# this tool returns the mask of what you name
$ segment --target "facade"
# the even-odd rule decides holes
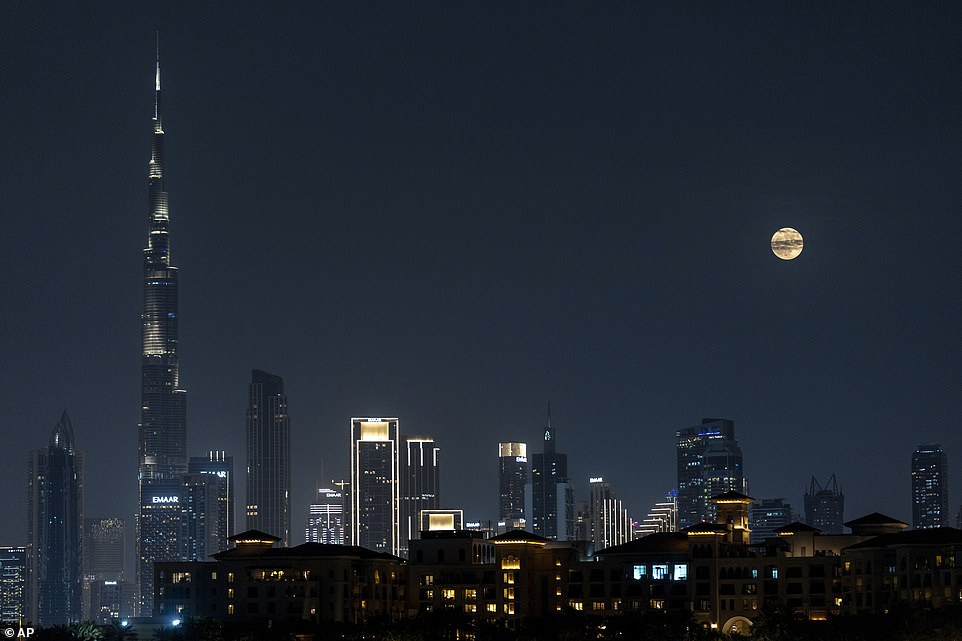
[[[290,545],[290,427],[287,399],[282,378],[256,369],[252,371],[247,412],[247,528],[273,533],[281,538],[282,545]]]
[[[508,529],[524,529],[526,524],[526,512],[525,495],[529,474],[529,465],[527,457],[527,444],[518,442],[504,442],[499,444],[499,497],[498,518],[499,522],[503,522]]]
[[[82,619],[82,576],[83,470],[82,457],[74,448],[74,432],[69,418],[65,410],[51,435],[47,450],[31,452],[28,472],[27,619],[44,627],[76,622]]]
[[[397,418],[351,418],[351,544],[379,552],[397,555],[399,551],[400,530],[399,525],[399,439]]]
[[[148,501],[160,491],[152,485],[176,482],[187,469],[186,438],[186,391],[181,387],[178,351],[178,270],[171,263],[168,199],[164,183],[164,132],[162,118],[160,67],[158,57],[155,74],[155,103],[151,157],[148,170],[148,243],[144,250],[141,376],[142,387],[141,420],[138,426],[139,456],[138,475],[141,507],[153,505]],[[152,591],[152,565],[155,561],[177,559],[180,523],[175,521],[157,521],[141,510],[139,532],[137,573],[142,605],[149,610]]]
[[[337,482],[332,482],[326,487],[317,487],[313,501],[309,507],[309,512],[305,534],[305,542],[343,545],[348,543],[345,516],[345,497]]]
[[[544,446],[543,453],[533,455],[532,465],[532,532],[549,540],[571,540],[575,538],[575,526],[576,518],[574,500],[574,491],[569,482],[567,467],[567,455],[556,451],[556,431],[551,425],[550,405],[544,432]]]
[[[211,545],[218,551],[228,548],[228,538],[233,532],[235,528],[234,511],[234,461],[232,456],[227,456],[224,451],[213,450],[203,457],[190,457],[188,467],[188,474],[205,474],[216,478],[217,506],[214,526],[217,533]]]
[[[126,525],[123,518],[85,518],[83,533],[83,619],[105,624],[121,615],[130,616],[135,613],[136,591],[132,583],[125,582]]]
[[[217,476],[202,473],[188,474],[183,476],[183,488],[181,496],[181,516],[183,531],[182,535],[183,547],[182,558],[186,560],[204,560],[211,555],[227,548],[227,533],[221,530],[219,526],[220,500],[220,489]]]
[[[843,529],[844,496],[839,487],[834,473],[823,487],[813,475],[808,491],[804,494],[805,523],[818,529],[825,534],[841,534]]]
[[[632,526],[632,538],[640,538],[651,534],[677,531],[678,514],[677,499],[677,490],[671,490],[666,495],[665,499],[654,504],[646,517],[641,522],[633,521]]]
[[[230,537],[235,547],[214,555],[213,561],[159,563],[156,569],[156,595],[154,615],[163,618],[201,616],[223,621],[240,621],[265,618],[278,622],[286,620],[305,620],[317,623],[363,623],[369,620],[396,621],[404,615],[404,581],[403,561],[397,557],[354,546],[307,543],[293,547],[274,547],[279,539],[261,532],[250,531]]]
[[[589,481],[589,488],[584,532],[582,538],[591,542],[595,551],[601,550],[628,542],[632,539],[632,529],[631,520],[621,500],[614,495],[609,483],[604,481],[603,477],[591,477]]]
[[[422,510],[437,510],[440,505],[439,484],[440,486],[439,450],[433,438],[421,436],[404,436],[401,440],[399,492],[399,516],[400,520],[399,533],[399,555],[407,559],[409,540],[418,538],[420,514]]]
[[[730,420],[705,418],[700,425],[678,430],[676,436],[678,492],[677,496],[678,514],[678,528],[685,528],[703,521],[714,521],[715,515],[711,497],[730,491],[744,491],[742,454],[734,433],[734,422]]]
[[[913,527],[917,529],[934,528],[947,526],[949,522],[948,497],[948,475],[946,455],[939,444],[925,444],[919,446],[912,456],[912,467],[911,472],[912,490]]]
[[[793,515],[791,505],[782,498],[763,499],[752,505],[750,512],[751,543],[763,543],[768,538],[775,536],[775,532],[796,520]]]
[[[26,580],[26,548],[22,546],[0,546],[0,623],[10,624],[19,623],[25,614],[24,603]]]

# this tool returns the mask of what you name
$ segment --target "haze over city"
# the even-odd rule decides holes
[[[298,538],[315,483],[348,476],[351,416],[397,416],[403,433],[431,434],[441,449],[441,503],[473,520],[497,518],[497,442],[516,440],[540,452],[547,403],[579,499],[590,476],[604,476],[637,518],[676,484],[675,431],[712,416],[733,419],[753,497],[783,497],[798,506],[811,476],[838,476],[851,517],[877,511],[910,521],[909,457],[920,442],[940,442],[948,456],[952,516],[962,500],[955,478],[962,450],[954,419],[960,415],[962,278],[956,245],[962,231],[959,7],[726,5],[486,6],[323,4],[278,11],[268,6],[66,5],[3,3],[0,7],[0,117],[5,126],[0,156],[1,400],[6,465],[0,471],[3,542],[23,542],[26,452],[44,446],[64,407],[70,412],[78,448],[86,452],[85,514],[130,517],[136,512],[143,256],[155,38],[160,32],[173,262],[180,268],[180,363],[191,455],[222,448],[235,457],[242,493],[247,388],[253,367],[284,377],[291,416],[293,530]],[[782,226],[800,230],[806,249],[792,262],[774,257],[768,239]]]

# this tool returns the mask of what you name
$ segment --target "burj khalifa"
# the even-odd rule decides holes
[[[141,613],[150,615],[153,599],[153,562],[178,560],[182,557],[181,514],[182,476],[187,470],[186,433],[186,391],[181,388],[178,353],[178,270],[171,263],[168,195],[164,187],[164,132],[162,114],[160,63],[157,55],[152,144],[148,175],[148,241],[144,250],[143,277],[142,350],[141,366],[142,378],[141,419],[138,432],[139,456],[138,476],[140,495],[137,546],[137,579],[139,584]]]

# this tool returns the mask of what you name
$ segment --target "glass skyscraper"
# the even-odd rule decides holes
[[[699,425],[676,431],[677,472],[678,486],[677,498],[678,516],[678,528],[682,529],[704,521],[715,522],[715,504],[711,501],[711,497],[731,491],[743,492],[744,484],[741,450],[734,436],[734,422],[730,420],[707,418]]]
[[[141,377],[142,387],[141,420],[138,428],[140,505],[137,574],[142,612],[152,611],[153,562],[179,560],[180,521],[176,514],[158,518],[155,499],[172,497],[179,494],[179,489],[172,493],[169,488],[171,483],[179,485],[181,476],[187,471],[186,436],[186,392],[180,385],[178,350],[178,270],[171,263],[168,199],[164,184],[164,133],[162,117],[160,67],[158,55],[155,70],[155,104],[151,153],[148,169],[148,241],[144,250]]]
[[[808,490],[804,496],[805,523],[820,530],[824,534],[842,534],[844,519],[844,496],[839,487],[834,473],[824,486],[813,476]]]
[[[518,442],[501,442],[499,446],[499,503],[498,518],[508,529],[526,529],[525,496],[529,466],[527,455],[527,444]]]
[[[217,506],[213,526],[217,532],[211,542],[216,541],[214,552],[225,550],[229,547],[227,537],[234,533],[235,524],[234,519],[234,461],[232,456],[227,456],[224,451],[213,450],[208,452],[208,456],[190,457],[188,467],[188,474],[203,474],[208,475],[216,479]]]
[[[569,483],[567,467],[567,455],[556,451],[556,431],[551,425],[551,414],[549,405],[546,425],[544,431],[544,452],[533,456],[532,467],[532,529],[535,534],[551,540],[573,540],[575,533],[575,520],[574,492]]]
[[[420,538],[420,510],[435,510],[440,507],[439,490],[440,479],[439,462],[439,450],[433,438],[425,436],[405,436],[401,438],[403,450],[400,454],[399,504],[400,530],[399,550],[401,557],[408,558],[408,540]]]
[[[69,418],[65,410],[51,435],[47,450],[37,450],[31,453],[28,468],[28,534],[27,567],[28,589],[27,617],[32,623],[46,627],[80,621],[82,617],[82,568],[81,564],[83,504],[83,471],[82,458],[74,447],[74,432]]]
[[[24,615],[24,601],[26,578],[26,549],[21,546],[0,546],[0,622],[8,625],[18,623]]]
[[[283,378],[257,369],[252,372],[247,413],[247,529],[254,529],[279,537],[283,546],[290,546],[290,424]]]
[[[351,544],[395,555],[399,555],[399,438],[397,418],[351,418]]]
[[[948,481],[947,458],[940,444],[923,444],[913,453],[911,468],[912,490],[913,526],[916,529],[944,527],[948,525]]]

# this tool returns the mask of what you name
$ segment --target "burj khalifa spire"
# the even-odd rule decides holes
[[[155,73],[155,102],[151,154],[148,169],[148,240],[144,250],[141,377],[142,387],[141,421],[138,427],[139,457],[138,474],[140,497],[137,576],[140,587],[140,611],[149,613],[152,606],[153,562],[179,560],[182,555],[180,519],[182,476],[187,470],[186,433],[186,391],[181,387],[178,352],[178,270],[171,263],[168,197],[164,183],[164,131],[162,115],[159,45]]]

